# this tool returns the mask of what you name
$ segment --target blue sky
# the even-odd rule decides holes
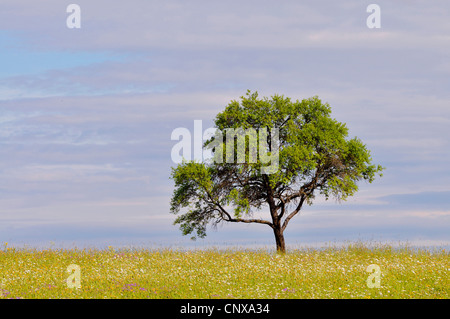
[[[38,75],[49,70],[62,69],[69,69],[78,67],[87,66],[97,63],[103,63],[114,58],[114,57],[106,52],[59,51],[55,50],[50,51],[44,50],[34,51],[32,47],[27,46],[26,40],[5,31],[0,33],[0,58],[2,62],[1,76],[4,78],[22,75]]]
[[[319,200],[312,206],[307,206],[290,224],[285,233],[287,245],[309,245],[362,239],[389,242],[405,241],[420,245],[450,245],[450,169],[448,165],[450,149],[450,6],[447,1],[378,1],[381,11],[381,29],[369,29],[366,25],[368,1],[142,1],[73,1],[81,6],[81,29],[68,29],[66,23],[68,2],[53,0],[40,2],[3,0],[0,8],[0,241],[18,245],[48,246],[51,241],[58,245],[193,245],[172,223],[175,217],[168,212],[173,183],[169,180],[172,148],[171,133],[177,127],[193,128],[194,120],[202,120],[204,128],[209,127],[215,115],[249,89],[266,96],[283,94],[296,100],[317,95],[331,106],[335,118],[347,124],[351,136],[358,136],[366,143],[375,162],[387,167],[383,177],[370,184],[361,184],[357,195],[343,203]],[[207,239],[197,241],[195,245],[246,244],[262,243],[273,246],[272,230],[262,225],[225,225],[209,232]]]

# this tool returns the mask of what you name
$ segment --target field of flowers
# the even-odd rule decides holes
[[[396,249],[389,246],[367,247],[360,245],[350,245],[344,248],[306,249],[292,251],[282,255],[265,251],[239,250],[219,250],[215,249],[189,251],[130,249],[107,249],[33,250],[10,248],[5,244],[0,251],[0,298],[192,298],[401,298],[450,298],[450,257],[448,251],[414,251],[406,248]],[[375,281],[368,277],[375,274],[367,271],[368,266],[374,264],[379,267],[379,287],[368,287]],[[70,265],[79,269],[79,273],[67,271]],[[77,279],[81,287],[76,288]]]

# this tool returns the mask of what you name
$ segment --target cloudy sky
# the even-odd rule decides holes
[[[450,4],[447,0],[423,1],[298,1],[250,0],[230,1],[154,1],[58,0],[33,1],[1,0],[0,8],[0,243],[36,246],[63,245],[124,245],[183,246],[192,245],[172,223],[175,217],[168,212],[173,183],[169,178],[171,166],[172,131],[179,126],[193,130],[194,120],[202,120],[205,128],[210,126],[215,115],[231,101],[240,97],[249,89],[263,96],[283,94],[295,100],[317,95],[332,107],[333,117],[347,124],[351,135],[360,137],[371,151],[374,162],[386,167],[383,177],[370,184],[361,183],[358,194],[344,203],[319,200],[312,206],[307,206],[290,224],[285,233],[287,244],[298,245],[362,240],[448,246],[450,241]],[[210,231],[207,239],[197,241],[195,245],[231,245],[274,244],[272,231],[265,225],[232,224]],[[73,2],[81,7],[81,28],[68,29],[66,8]],[[367,6],[375,2],[381,9],[381,29],[367,28]]]

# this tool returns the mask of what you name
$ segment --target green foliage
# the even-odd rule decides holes
[[[278,95],[260,99],[257,92],[249,92],[238,101],[231,101],[222,113],[216,114],[215,125],[221,133],[231,128],[245,130],[253,129],[259,132],[266,130],[269,134],[266,141],[261,141],[258,134],[258,146],[265,145],[266,149],[256,157],[256,161],[251,161],[248,153],[245,163],[217,161],[226,157],[228,145],[217,140],[222,136],[217,134],[205,143],[205,147],[211,148],[215,156],[215,161],[208,163],[185,162],[172,170],[172,177],[176,183],[170,212],[179,213],[181,208],[187,208],[188,212],[181,215],[175,220],[175,224],[179,224],[184,234],[190,234],[195,231],[199,237],[205,237],[207,223],[224,221],[233,222],[250,222],[261,223],[284,230],[288,222],[301,208],[304,201],[311,204],[317,194],[344,200],[353,195],[358,189],[357,181],[364,180],[371,183],[377,175],[381,176],[382,167],[372,163],[370,152],[360,139],[356,137],[349,139],[347,126],[331,117],[331,107],[316,97],[293,102],[290,98]],[[266,163],[262,157],[263,153],[278,155],[278,170],[272,174],[265,174],[260,170]],[[264,207],[269,207],[271,220],[248,219],[253,210],[259,210]],[[244,143],[247,151],[251,148],[248,140],[241,141],[233,146],[235,150]],[[276,146],[272,143],[276,128],[279,133]],[[291,204],[296,208],[288,215],[286,211]]]
[[[175,223],[180,223],[183,235],[191,234],[196,229],[198,237],[202,237],[206,236],[206,226],[211,219],[214,218],[214,210],[207,210],[203,204],[209,202],[213,187],[214,186],[211,179],[211,168],[208,168],[203,164],[192,162],[187,162],[180,165],[172,171],[172,176],[175,182],[176,188],[171,201],[171,212],[178,212],[181,208],[190,207],[189,211],[176,219]]]

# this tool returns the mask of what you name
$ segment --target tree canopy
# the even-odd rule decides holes
[[[210,160],[205,162],[185,161],[172,169],[171,177],[174,181],[175,187],[171,202],[171,212],[178,215],[173,224],[179,224],[184,235],[193,234],[199,237],[206,237],[206,226],[226,222],[236,222],[265,224],[272,228],[275,238],[277,251],[285,252],[284,232],[290,220],[299,213],[305,203],[312,204],[316,195],[323,195],[327,200],[331,197],[344,201],[358,191],[358,181],[363,180],[371,183],[377,176],[381,176],[382,167],[372,163],[371,153],[358,137],[348,138],[348,130],[345,124],[331,118],[331,107],[316,97],[293,101],[289,98],[281,95],[259,98],[258,93],[247,91],[246,95],[229,103],[223,112],[217,114],[215,120],[216,134],[204,143],[204,147],[211,149],[214,155]],[[225,143],[223,137],[231,130],[234,135],[232,144]],[[267,212],[267,218],[252,218],[255,211]],[[238,151],[241,146],[245,151],[245,157],[240,156]],[[257,153],[254,148],[256,144],[259,148]]]

